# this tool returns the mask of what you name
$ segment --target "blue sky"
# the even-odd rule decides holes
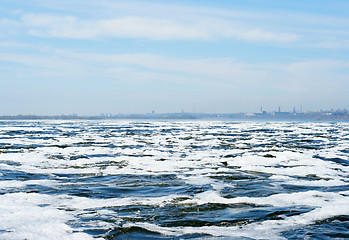
[[[191,111],[216,113],[223,112],[258,111],[261,105],[267,111],[276,110],[280,105],[282,110],[299,109],[302,104],[304,110],[348,108],[349,96],[349,2],[345,0],[301,0],[278,1],[264,0],[219,0],[215,1],[201,0],[152,1],[72,0],[49,1],[45,0],[0,0],[0,115],[15,114],[70,114],[91,115],[103,113],[127,113],[170,112]]]

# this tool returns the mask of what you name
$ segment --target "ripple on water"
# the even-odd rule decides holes
[[[159,121],[0,121],[0,218],[8,220],[0,222],[0,238],[7,239],[97,239],[253,239],[348,238],[349,222],[348,145],[349,123],[279,122]]]

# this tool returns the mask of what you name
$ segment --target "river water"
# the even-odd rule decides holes
[[[253,122],[219,121],[74,121],[0,121],[0,239],[184,239],[344,239],[349,237],[349,123],[331,122]]]

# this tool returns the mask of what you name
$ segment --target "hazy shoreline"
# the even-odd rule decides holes
[[[278,114],[272,113],[258,114],[260,113],[239,113],[221,114],[193,113],[194,114],[186,113],[176,113],[154,114],[119,114],[104,116],[105,115],[93,116],[65,115],[6,115],[0,116],[0,120],[104,120],[108,119],[117,120],[261,120],[276,121],[280,120],[282,121],[286,120],[297,121],[307,121],[311,120],[316,121],[349,121],[349,113],[345,111],[339,114],[333,113],[330,114],[321,112],[293,113]]]

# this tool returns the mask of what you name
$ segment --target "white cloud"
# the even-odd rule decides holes
[[[18,30],[21,26],[22,25],[21,22],[9,19],[3,18],[4,19],[0,19],[0,37],[8,37],[9,35],[13,35],[18,33]]]
[[[25,27],[25,31],[31,35],[49,38],[61,38],[84,39],[127,38],[153,40],[196,40],[205,41],[221,39],[237,39],[252,42],[261,42],[269,44],[297,43],[296,47],[337,49],[349,47],[349,18],[342,15],[314,13],[311,9],[307,11],[300,11],[283,8],[270,9],[259,5],[254,8],[229,7],[225,9],[217,7],[200,6],[189,3],[178,4],[147,1],[129,1],[125,2],[105,0],[101,1],[86,0],[73,2],[65,0],[52,4],[42,0],[37,0],[34,5],[40,8],[47,9],[50,13],[55,11],[56,15],[40,14],[23,14],[22,23]],[[3,25],[18,24],[18,22],[7,19],[2,19]],[[7,27],[0,34],[6,36],[11,29]],[[24,29],[15,27],[17,32]]]
[[[308,92],[323,93],[330,92],[335,94],[337,92],[341,92],[349,87],[349,83],[347,80],[349,76],[349,62],[345,61],[326,59],[318,59],[316,60],[312,60],[292,63],[286,66],[284,70],[284,75],[288,76],[288,80],[287,84],[290,89],[298,88],[299,90],[303,89],[303,91]]]
[[[174,83],[177,84],[194,85],[198,84],[206,87],[208,91],[212,89],[220,89],[224,92],[231,91],[235,94],[243,95],[250,91],[257,95],[265,95],[268,91],[277,94],[304,94],[302,95],[321,93],[333,94],[334,90],[340,92],[349,87],[347,80],[349,76],[349,62],[336,60],[315,60],[286,63],[264,63],[254,64],[241,62],[231,58],[173,58],[160,55],[148,54],[101,54],[83,53],[61,50],[46,49],[43,55],[1,53],[0,61],[14,62],[31,67],[34,72],[49,71],[54,76],[58,76],[68,79],[89,79],[89,81],[98,81],[96,79],[106,79],[106,81],[144,83],[154,84],[154,81],[160,81],[170,85]]]
[[[94,39],[107,37],[124,38],[139,38],[155,40],[206,40],[224,38],[232,38],[253,41],[265,41],[288,42],[297,40],[298,35],[289,33],[280,33],[267,31],[257,28],[245,26],[234,22],[212,18],[201,18],[190,20],[164,18],[142,17],[127,17],[99,20],[82,20],[72,16],[56,16],[36,14],[29,14],[22,17],[22,22],[28,29],[29,34],[42,37],[71,38],[82,39]]]
[[[171,58],[159,55],[149,54],[123,54],[113,55],[101,54],[79,53],[75,53],[68,51],[58,51],[57,54],[64,57],[81,61],[86,61],[86,64],[93,65],[98,64],[100,68],[112,68],[120,66],[131,66],[133,70],[129,72],[133,72],[135,68],[141,69],[159,74],[163,74],[167,76],[175,76],[173,77],[166,77],[166,79],[172,79],[178,82],[183,82],[183,78],[187,80],[194,79],[209,82],[216,84],[221,83],[226,84],[233,83],[237,85],[241,85],[241,81],[248,79],[253,82],[257,75],[259,79],[265,75],[267,71],[265,69],[267,65],[255,65],[238,62],[231,58],[211,58],[189,59]]]
[[[270,105],[275,104],[283,105],[313,103],[312,107],[318,107],[317,102],[325,107],[334,102],[338,104],[349,99],[346,91],[349,87],[349,62],[345,61],[325,59],[284,63],[262,63],[254,64],[243,62],[230,58],[176,58],[152,54],[105,54],[85,53],[45,48],[34,54],[24,53],[0,53],[0,60],[7,73],[6,78],[4,74],[2,79],[9,78],[14,81],[21,79],[33,82],[39,81],[43,82],[52,81],[57,85],[68,86],[83,86],[87,85],[100,86],[107,91],[126,92],[129,96],[133,96],[135,90],[146,95],[158,93],[164,95],[187,94],[186,99],[192,101],[215,102],[219,105],[220,101],[225,107],[229,101],[243,101],[246,107],[247,102],[254,104]],[[16,63],[18,65],[7,65],[7,62]],[[89,89],[90,93],[96,89]],[[159,101],[165,100],[160,97]]]
[[[260,29],[250,29],[252,30],[243,31],[239,32],[235,30],[236,31],[228,30],[226,35],[230,35],[239,39],[242,39],[252,41],[266,41],[287,42],[291,42],[295,41],[299,38],[296,34],[284,33],[277,33],[264,31]]]

